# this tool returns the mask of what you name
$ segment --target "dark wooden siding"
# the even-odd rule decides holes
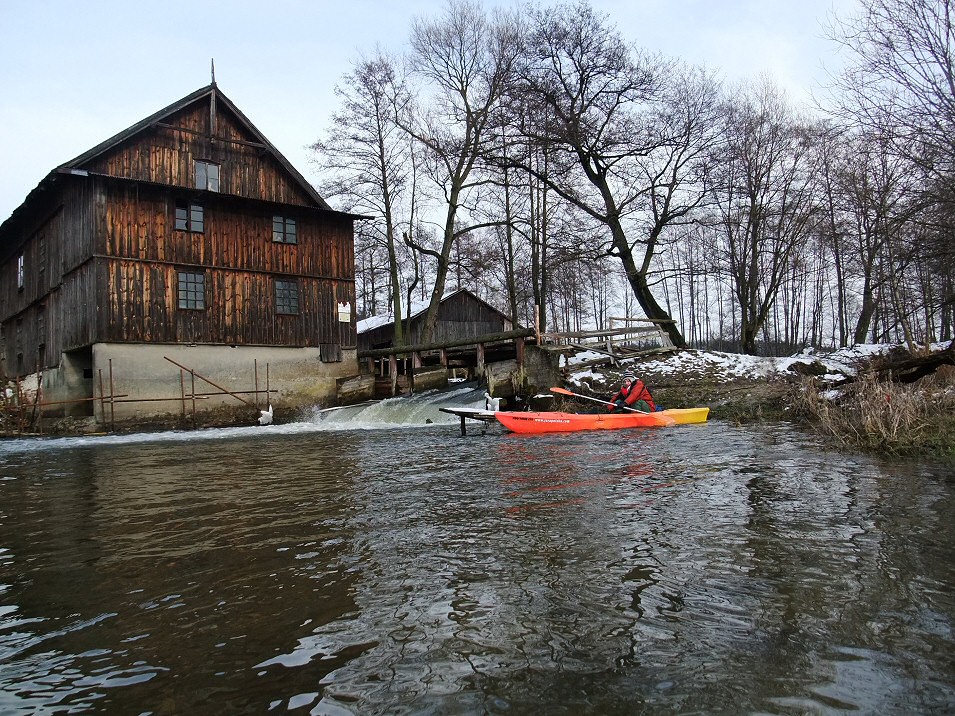
[[[0,267],[0,318],[3,322],[4,345],[8,371],[29,373],[58,364],[60,353],[91,342],[94,329],[95,303],[90,256],[92,249],[92,214],[88,184],[71,177],[61,177],[50,186],[50,194],[25,214],[10,231],[21,240],[8,245],[9,257]],[[23,253],[25,273],[23,289],[18,288],[17,259]]]
[[[177,194],[156,186],[98,179],[101,189],[97,198],[105,207],[103,225],[108,270],[100,290],[100,304],[105,307],[100,340],[140,342],[176,342],[238,345],[333,346],[354,346],[354,321],[340,326],[337,311],[339,300],[354,305],[352,220],[327,211],[244,202],[207,192],[191,197],[203,206],[204,232],[176,231],[174,219]],[[178,309],[177,271],[204,272],[206,310]],[[292,317],[275,312],[275,279],[292,280],[298,282],[300,313]],[[272,242],[272,217],[277,213],[296,218],[298,243],[293,245]]]
[[[179,309],[176,291],[178,266],[170,264],[112,260],[108,264],[103,292],[104,304],[101,340],[116,342],[195,343],[241,345],[319,346],[323,344],[339,345],[343,338],[354,346],[354,337],[347,331],[342,335],[337,315],[337,300],[347,299],[352,304],[353,283],[309,278],[298,278],[300,312],[296,315],[279,315],[275,309],[275,278],[297,280],[293,277],[220,268],[205,270],[205,310]]]
[[[483,335],[501,332],[510,327],[509,322],[502,314],[463,290],[447,298],[440,303],[434,337],[438,341],[470,335]],[[417,327],[418,335],[423,325],[422,319],[422,326]]]
[[[217,134],[213,140],[209,135],[209,103],[198,103],[184,109],[89,164],[90,172],[142,181],[188,188],[195,188],[194,163],[197,159],[220,164],[220,193],[287,204],[310,205],[315,203],[271,154],[223,108],[217,114]]]
[[[99,199],[105,206],[102,230],[105,240],[102,253],[113,257],[196,265],[220,266],[277,273],[316,275],[334,278],[352,278],[354,271],[353,229],[351,220],[333,212],[260,203],[251,204],[212,193],[168,192],[159,187],[100,179]],[[201,234],[175,230],[175,207],[177,199],[199,204],[203,207],[204,229]],[[272,220],[275,213],[297,219],[298,243],[293,245],[272,242]]]
[[[56,365],[61,353],[102,341],[193,343],[320,347],[323,360],[341,360],[342,349],[356,345],[355,322],[339,323],[338,303],[355,306],[353,218],[330,210],[259,136],[251,125],[222,102],[217,109],[214,137],[211,133],[209,94],[147,126],[143,123],[48,176],[28,198],[0,237],[0,323],[8,372],[34,372],[41,345],[46,365]],[[177,271],[203,272],[206,283],[205,310],[178,309]],[[198,203],[204,208],[204,231],[195,234],[174,229],[176,201]],[[295,280],[299,288],[299,314],[292,316],[278,315],[275,304],[275,279]],[[277,214],[296,219],[297,245],[272,242],[272,217]],[[219,164],[219,192],[195,186],[195,160]],[[23,289],[17,287],[17,257],[23,252],[27,277]]]

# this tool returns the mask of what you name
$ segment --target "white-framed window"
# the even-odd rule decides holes
[[[17,286],[21,291],[25,285],[25,255],[19,254],[17,261]]]
[[[219,192],[219,165],[206,161],[196,160],[195,165],[195,172],[196,188],[215,192]]]

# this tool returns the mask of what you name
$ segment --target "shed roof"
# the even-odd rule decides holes
[[[357,331],[358,335],[395,322],[393,310],[389,312],[369,317],[357,322]],[[467,289],[461,288],[445,293],[441,299],[441,303],[461,294],[466,295],[483,304],[493,311],[499,314],[506,320],[511,320],[508,316],[481,299]],[[422,300],[420,301],[412,301],[407,310],[407,315],[401,320],[405,320],[409,316],[414,319],[424,314],[430,305],[430,300]]]

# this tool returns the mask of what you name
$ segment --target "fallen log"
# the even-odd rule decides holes
[[[945,350],[920,355],[908,352],[892,353],[874,359],[867,370],[877,375],[882,379],[904,384],[912,383],[935,372],[944,365],[955,365],[955,341],[951,341]]]

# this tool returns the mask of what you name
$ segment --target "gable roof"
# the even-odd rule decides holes
[[[371,316],[356,323],[357,334],[361,334],[394,323],[394,314],[392,310],[387,313]],[[510,321],[510,317],[481,299],[469,290],[463,288],[459,288],[443,295],[440,301],[442,303],[456,296],[463,294],[482,304],[492,311],[502,316],[506,321]],[[414,319],[425,314],[430,304],[430,299],[420,301],[412,301],[410,306],[405,309],[408,313],[402,318],[402,322],[409,318]]]
[[[216,106],[223,105],[236,117],[241,124],[283,167],[314,202],[318,207],[332,211],[330,207],[314,188],[266,138],[252,123],[213,82],[213,83],[188,95],[140,121],[57,168],[57,171],[66,172],[73,170],[82,170],[85,164],[166,118],[193,104],[204,100],[215,101]]]
[[[289,174],[315,204],[315,208],[358,219],[369,217],[333,210],[315,189],[265,137],[213,82],[173,103],[95,146],[82,154],[50,171],[0,225],[0,254],[3,253],[7,231],[14,228],[22,217],[28,214],[29,207],[55,185],[61,175],[84,174],[84,165],[125,141],[146,130],[166,118],[192,104],[207,99],[225,107],[234,115],[236,119]]]

